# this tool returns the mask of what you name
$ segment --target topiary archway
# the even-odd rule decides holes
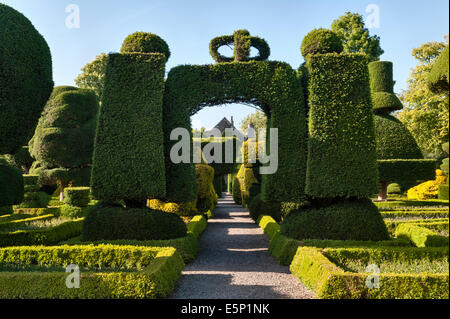
[[[194,163],[182,163],[174,164],[170,159],[170,150],[177,141],[170,141],[170,134],[174,128],[184,127],[191,133],[190,116],[207,106],[212,106],[230,103],[250,103],[261,108],[267,116],[270,127],[278,128],[278,169],[276,173],[264,176],[262,189],[263,197],[273,200],[296,202],[301,201],[304,197],[304,183],[306,171],[306,152],[307,130],[304,107],[303,90],[294,70],[286,63],[274,61],[258,61],[252,60],[248,62],[219,63],[212,65],[184,65],[175,67],[169,72],[165,86],[163,105],[163,123],[166,172],[166,198],[171,201],[184,202],[193,200],[196,196]],[[235,48],[235,52],[240,50]]]

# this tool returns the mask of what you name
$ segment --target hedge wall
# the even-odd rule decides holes
[[[19,204],[23,201],[24,195],[24,183],[21,171],[17,168],[8,164],[4,159],[0,158],[0,207],[7,206],[15,204]]]
[[[166,59],[164,55],[159,53],[143,54],[135,54],[109,54],[105,78],[105,85],[98,122],[94,148],[91,183],[93,196],[100,199],[111,200],[125,199],[138,200],[165,196],[165,171],[163,154],[162,103],[164,84],[164,67]]]
[[[12,154],[19,150],[29,140],[33,133],[42,110],[51,92],[53,86],[52,73],[52,64],[50,50],[45,40],[26,17],[14,9],[4,4],[0,4],[0,86],[1,90],[0,101],[1,108],[0,131],[0,154]]]
[[[373,114],[370,93],[367,63],[367,56],[360,54],[319,54],[310,56],[307,60],[307,67],[309,71],[309,131],[308,154],[306,184],[306,193],[316,198],[337,197],[367,197],[377,192],[377,177],[375,131],[373,123]]]
[[[433,159],[387,159],[383,160],[378,160],[379,177],[380,181],[384,181],[393,182],[400,181],[404,182],[408,181],[427,180],[434,179],[435,173],[436,161]]]
[[[282,201],[298,201],[304,197],[304,183],[306,156],[306,126],[303,96],[300,83],[295,72],[287,63],[252,61],[250,62],[221,63],[214,65],[185,65],[172,68],[169,73],[166,83],[163,112],[167,186],[167,198],[176,202],[191,201],[195,199],[195,177],[193,164],[187,163],[173,164],[170,160],[170,149],[178,141],[170,141],[170,132],[177,127],[185,127],[191,133],[190,117],[204,107],[232,103],[250,103],[261,108],[268,116],[270,120],[270,127],[278,128],[278,169],[276,173],[266,177],[266,182],[263,188],[263,195],[266,199]]]

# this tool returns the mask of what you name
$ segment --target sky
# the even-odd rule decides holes
[[[304,61],[300,53],[300,45],[304,36],[314,28],[331,28],[331,22],[348,11],[360,13],[368,24],[378,11],[378,22],[369,28],[370,34],[380,36],[380,43],[385,52],[380,59],[394,62],[395,93],[406,89],[409,75],[416,62],[411,55],[411,50],[428,41],[443,41],[443,36],[449,33],[449,2],[445,0],[338,0],[229,0],[225,1],[211,0],[0,0],[0,2],[11,6],[25,15],[48,42],[52,55],[54,85],[74,85],[73,81],[85,64],[91,61],[100,53],[119,52],[124,37],[136,31],[152,32],[163,38],[170,46],[171,56],[166,65],[166,73],[174,66],[185,64],[210,64],[214,62],[209,53],[209,43],[212,38],[223,35],[231,35],[235,29],[247,29],[251,34],[264,38],[272,49],[269,59],[287,62],[295,69]],[[254,112],[254,108],[238,104],[205,108],[191,118],[193,127],[210,129],[224,117],[234,116],[235,126],[247,115]],[[79,25],[67,24],[74,11],[69,5],[76,5],[79,10]],[[221,50],[221,54],[232,51]]]

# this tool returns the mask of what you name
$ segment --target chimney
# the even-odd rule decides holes
[[[234,127],[233,115],[232,117],[231,115],[231,125]]]

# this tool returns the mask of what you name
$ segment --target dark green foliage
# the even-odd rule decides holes
[[[407,182],[431,180],[435,178],[435,173],[436,161],[432,159],[396,159],[392,160],[378,160],[379,180],[386,182]]]
[[[264,39],[258,37],[250,36],[250,33],[246,30],[236,30],[232,36],[230,35],[217,37],[212,39],[209,46],[210,54],[216,62],[229,62],[258,61],[266,61],[270,54],[270,49],[267,43]],[[234,43],[234,51],[232,57],[225,57],[218,52],[219,47],[226,45],[228,46]],[[256,57],[250,57],[250,48],[252,47],[256,48],[259,52]]]
[[[16,208],[45,208],[51,199],[51,196],[41,191],[38,184],[38,180],[39,176],[37,175],[23,175],[24,183],[24,187],[25,193],[23,202],[19,204]]]
[[[343,50],[342,42],[339,38],[333,31],[322,28],[311,30],[304,38],[301,45],[301,53],[304,58],[310,55],[330,53],[341,53]]]
[[[90,170],[98,108],[98,101],[94,91],[67,86],[61,86],[54,89],[50,98],[45,107],[33,137],[29,142],[29,149],[31,154],[36,160],[30,169],[30,173],[39,175],[39,183],[51,185],[58,183],[62,189],[70,183],[74,184],[78,181],[87,186],[86,175],[90,175]]]
[[[13,154],[19,150],[22,145],[26,144],[33,133],[42,110],[51,92],[53,86],[52,73],[52,64],[50,50],[45,40],[26,17],[12,8],[0,3],[0,86],[1,90],[0,99],[1,112],[0,127],[0,154]]]
[[[124,199],[140,201],[149,198],[156,198],[165,196],[165,176],[163,152],[162,107],[164,69],[165,59],[163,55],[159,53],[149,54],[109,54],[105,78],[105,84],[95,140],[91,181],[92,193],[97,199],[114,200]]]
[[[216,193],[219,198],[222,197],[223,187],[223,176],[217,176],[219,177],[215,177],[213,181],[214,188]]]
[[[422,153],[415,140],[411,134],[403,124],[396,118],[387,114],[382,115],[375,115],[375,130],[376,134],[377,156],[378,159],[422,159],[423,157]]]
[[[382,114],[402,109],[403,105],[393,91],[394,82],[393,79],[393,64],[389,61],[377,61],[369,63],[369,70],[370,84],[372,95],[372,103],[375,114]]]
[[[124,54],[127,53],[162,53],[166,57],[166,61],[170,58],[170,51],[168,46],[166,42],[162,38],[155,34],[144,32],[135,32],[135,33],[128,35],[123,42],[120,53]]]
[[[361,54],[319,54],[309,56],[307,64],[309,71],[309,133],[306,190],[307,194],[317,198],[350,197],[364,198],[371,195],[377,191],[377,172],[375,134],[370,96],[369,81],[366,56]]]
[[[278,128],[278,169],[276,173],[266,176],[262,186],[263,196],[272,200],[283,201],[297,201],[304,196],[304,183],[306,156],[306,128],[305,113],[301,85],[294,70],[287,64],[279,62],[252,62],[221,63],[214,65],[185,65],[176,67],[170,70],[166,83],[163,113],[164,125],[167,191],[167,200],[178,202],[187,202],[195,199],[195,182],[194,165],[190,163],[173,164],[170,160],[170,150],[177,141],[170,141],[170,134],[173,129],[179,127],[187,128],[191,133],[190,116],[196,113],[204,107],[232,103],[250,103],[261,108],[270,119],[270,127]]]
[[[82,236],[82,240],[101,240],[124,239],[144,240],[163,239],[171,239],[186,236],[187,231],[186,226],[180,217],[175,214],[167,213],[147,208],[136,208],[126,209],[122,207],[103,207],[99,206],[90,210],[84,220]]]
[[[5,160],[0,158],[0,207],[7,206],[15,204],[19,204],[23,201],[24,195],[24,184],[22,175],[21,171],[17,168],[8,164]]]
[[[257,194],[251,201],[248,207],[250,216],[252,219],[256,221],[260,215],[267,215],[272,217],[275,221],[279,222],[281,219],[281,204],[278,202],[266,202],[261,199],[261,194]]]
[[[61,206],[60,207],[60,216],[65,217],[74,218],[78,218],[83,217],[87,214],[89,207],[81,207],[65,204]]]
[[[242,203],[241,191],[240,182],[238,178],[236,177],[234,177],[232,181],[232,195],[233,199],[236,204],[241,205]]]
[[[368,199],[349,199],[326,207],[316,208],[305,208],[292,212],[286,216],[281,225],[281,233],[286,237],[298,239],[328,239],[351,240],[383,240],[388,239],[389,235],[383,220],[376,206]]]
[[[449,178],[449,158],[447,157],[442,160],[442,164],[440,166],[441,170],[447,175],[447,182]],[[443,151],[448,155],[449,153],[449,142],[445,142],[447,143],[443,143],[442,146]]]
[[[18,150],[15,154],[7,154],[6,153],[5,158],[8,162],[10,164],[22,170],[23,173],[27,174],[34,161],[29,152],[29,150],[28,146],[24,146]]]
[[[87,206],[90,201],[90,188],[88,187],[69,187],[64,189],[64,202],[69,205],[74,206],[83,207]]]
[[[368,64],[370,79],[370,87],[372,92],[382,92],[393,93],[394,82],[393,77],[393,63],[389,61],[375,61]]]
[[[441,93],[448,94],[449,86],[449,47],[448,44],[440,54],[436,60],[428,76],[428,86],[431,91],[437,93]]]

